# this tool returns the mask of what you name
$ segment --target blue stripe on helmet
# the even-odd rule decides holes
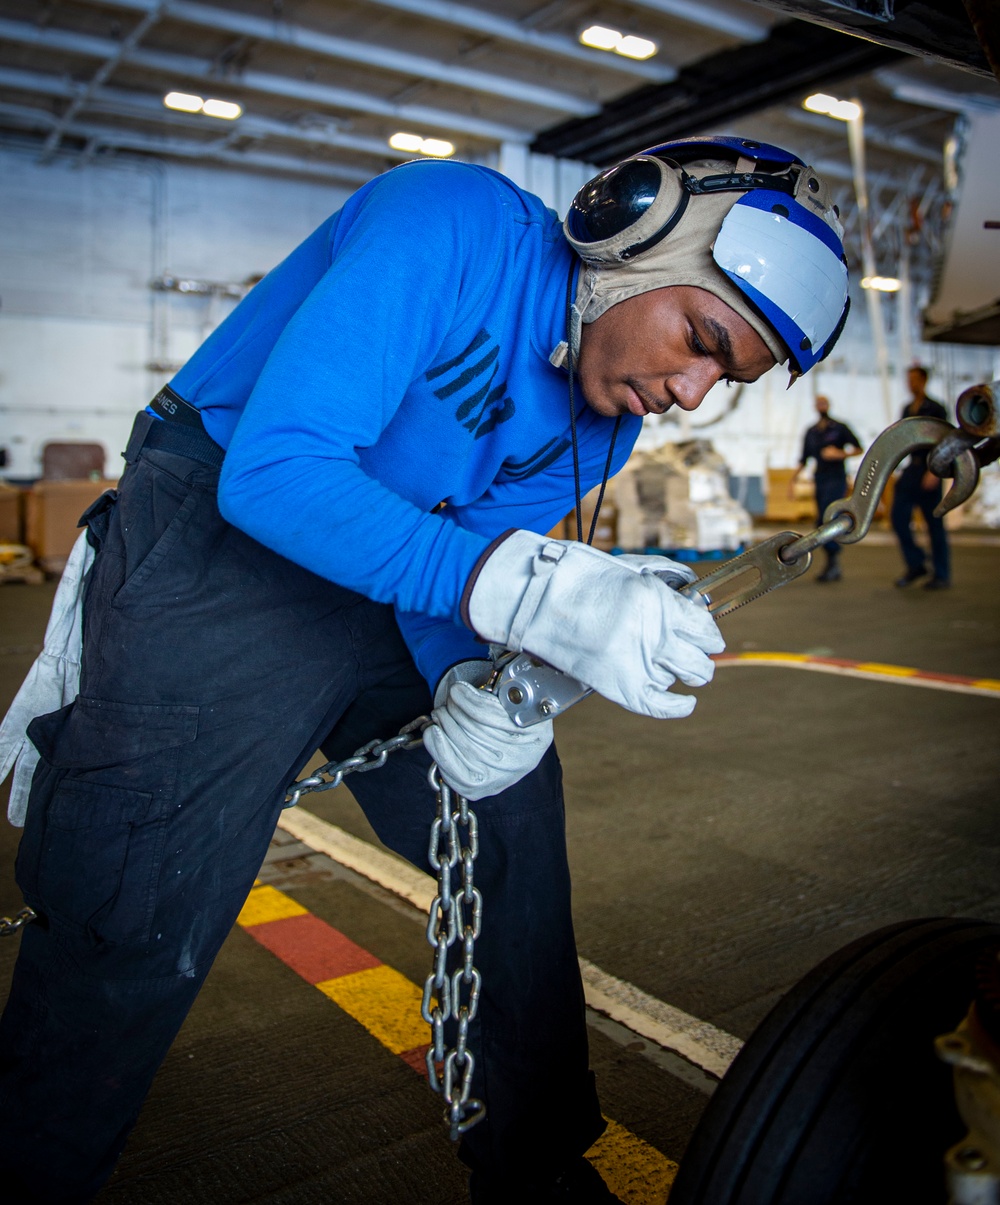
[[[767,163],[804,165],[804,161],[781,147],[751,139],[728,135],[707,137],[693,140],[682,139],[659,144],[639,153],[646,155],[661,155],[677,158],[680,152],[680,158],[687,160],[708,153],[724,151],[736,157],[745,156]]]
[[[843,254],[843,245],[835,230],[819,217],[787,194],[767,189],[756,189],[748,192],[738,200],[736,204],[773,212],[775,206],[780,206],[788,220],[803,228],[821,241],[840,258]]]

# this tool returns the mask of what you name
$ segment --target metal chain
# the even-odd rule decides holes
[[[420,716],[402,728],[397,736],[384,741],[373,740],[362,746],[350,757],[338,762],[329,762],[318,768],[313,775],[290,784],[286,791],[285,809],[296,806],[303,795],[330,790],[340,785],[347,774],[354,772],[362,773],[381,768],[385,763],[390,753],[417,747],[421,744],[423,730],[433,722],[426,716]]]
[[[485,1103],[470,1095],[475,1061],[468,1044],[469,1026],[477,1014],[482,980],[474,964],[474,942],[480,936],[483,900],[474,883],[474,863],[478,853],[478,823],[467,799],[451,790],[441,777],[436,762],[432,764],[427,778],[437,797],[437,812],[431,827],[428,860],[438,876],[438,889],[429,911],[426,935],[435,952],[433,968],[425,983],[421,1009],[423,1018],[432,1027],[432,1040],[425,1059],[431,1090],[442,1094],[446,1103],[445,1120],[454,1142],[486,1116]],[[402,728],[397,736],[384,741],[371,741],[343,761],[326,763],[310,776],[287,787],[285,808],[295,806],[304,795],[334,789],[349,773],[374,771],[384,765],[390,753],[420,746],[423,732],[433,721],[423,715]],[[459,939],[462,944],[462,964],[452,973],[447,968],[448,951]],[[455,1046],[449,1049],[445,1044],[444,1025],[451,1018],[458,1025]],[[452,875],[460,865],[461,881],[456,890]]]
[[[14,917],[0,917],[0,937],[10,936],[15,934],[25,925],[36,919],[37,914],[32,908],[25,906],[16,913]]]
[[[481,975],[474,963],[474,945],[481,932],[482,895],[474,885],[474,863],[478,853],[478,823],[466,799],[454,792],[441,778],[437,764],[432,764],[427,779],[437,794],[438,812],[432,825],[428,857],[438,876],[437,894],[431,904],[426,937],[435,952],[433,968],[425,981],[421,1011],[424,1019],[432,1028],[432,1041],[425,1057],[430,1088],[442,1094],[446,1103],[445,1118],[453,1142],[485,1117],[485,1103],[470,1095],[475,1059],[467,1044],[470,1024],[477,1014],[482,982]],[[460,940],[462,951],[462,963],[453,973],[447,970],[448,951]],[[445,1045],[444,1025],[450,1018],[456,1022],[456,1040],[453,1049]],[[460,865],[461,883],[455,886],[453,876]]]

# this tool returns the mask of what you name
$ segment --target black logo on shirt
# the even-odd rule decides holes
[[[461,354],[446,362],[435,366],[425,374],[429,383],[447,377],[433,392],[442,401],[453,399],[458,402],[454,417],[477,439],[491,432],[515,415],[515,404],[507,394],[507,380],[496,383],[499,366],[499,346],[485,329],[481,329]]]
[[[558,460],[570,446],[570,439],[555,436],[524,461],[505,461],[503,466],[504,474],[508,479],[523,480],[536,475]]]

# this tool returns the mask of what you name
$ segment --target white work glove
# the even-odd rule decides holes
[[[437,764],[446,783],[460,794],[473,801],[497,794],[517,782],[537,766],[554,738],[552,721],[544,721],[527,728],[517,728],[495,693],[479,688],[492,674],[493,662],[476,660],[460,663],[445,674],[437,688],[431,726],[425,729],[423,736],[424,745]]]
[[[660,554],[618,554],[613,558],[617,564],[626,566],[636,572],[652,573],[672,589],[676,590],[697,580],[697,574],[688,566]]]
[[[84,531],[75,542],[54,597],[42,651],[29,670],[0,727],[0,783],[14,769],[7,816],[11,824],[21,827],[24,823],[32,777],[40,755],[25,734],[32,719],[59,709],[75,699],[79,691],[82,644],[82,602],[84,577],[95,556]]]
[[[527,652],[569,674],[631,711],[658,718],[688,716],[696,703],[692,697],[667,693],[677,680],[689,686],[705,685],[713,676],[714,666],[708,655],[721,652],[726,646],[714,620],[702,604],[689,600],[663,582],[655,570],[666,558],[636,558],[628,562],[579,543],[554,540],[519,529],[502,541],[478,569],[467,603],[467,619],[478,636],[513,650]],[[683,574],[684,568],[666,560],[669,570]]]

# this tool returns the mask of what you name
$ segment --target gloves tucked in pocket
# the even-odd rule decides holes
[[[85,531],[77,538],[56,591],[41,653],[33,664],[0,727],[0,783],[14,768],[7,816],[13,825],[23,827],[32,777],[39,758],[37,751],[27,736],[27,727],[34,717],[56,711],[74,700],[79,692],[82,645],[82,611],[84,578],[95,556]]]

